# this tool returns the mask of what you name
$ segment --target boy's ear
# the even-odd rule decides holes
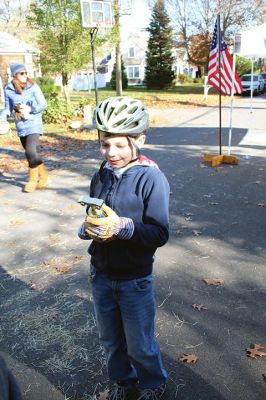
[[[144,144],[146,139],[146,135],[143,134],[139,136],[136,140],[137,143],[139,148],[141,148]]]

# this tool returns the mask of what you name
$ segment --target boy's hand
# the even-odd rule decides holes
[[[89,235],[90,238],[99,242],[105,241],[108,239],[112,238],[114,233],[113,228],[114,227],[109,224],[110,225],[105,225],[99,226],[90,224],[89,227],[86,223],[86,220],[85,223],[87,225],[85,229],[86,234]]]
[[[102,210],[106,217],[96,218],[88,215],[85,220],[85,231],[92,239],[97,240],[104,241],[111,238],[113,235],[115,226],[120,223],[120,219],[116,213],[109,207],[104,204],[103,203]]]
[[[86,227],[87,229],[87,224],[90,225],[102,226],[105,225],[112,225],[115,223],[119,222],[120,220],[119,216],[109,207],[105,204],[103,204],[101,208],[102,213],[106,216],[104,217],[100,217],[100,218],[89,216],[91,215],[87,215],[85,222],[86,222]]]
[[[124,240],[129,240],[132,236],[134,232],[134,225],[133,220],[129,218],[121,217],[118,222],[117,222],[112,225],[111,224],[107,225],[98,226],[94,225],[91,225],[85,230],[88,236],[89,235],[91,239],[101,242],[104,241],[109,241],[118,238]]]

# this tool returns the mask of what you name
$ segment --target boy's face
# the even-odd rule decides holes
[[[125,136],[106,136],[103,132],[99,131],[100,145],[100,149],[101,153],[108,162],[113,168],[122,168],[129,164],[130,161],[136,157],[136,151],[135,147],[131,143],[129,138]],[[131,140],[134,140],[139,148],[141,148],[145,141],[145,135],[140,135],[139,137]]]

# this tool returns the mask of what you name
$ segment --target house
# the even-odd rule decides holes
[[[182,74],[189,75],[193,78],[197,77],[199,72],[199,68],[196,66],[190,64],[188,60],[188,57],[185,45],[185,43],[179,40],[174,40],[173,57],[174,55],[175,61],[174,65],[173,67],[176,75]]]
[[[14,62],[18,62],[23,64],[26,66],[29,76],[33,78],[41,75],[40,67],[39,64],[40,50],[18,39],[12,35],[6,32],[0,32],[0,74],[5,85],[10,78],[10,72],[9,67],[10,63]]]
[[[121,53],[126,71],[127,76],[129,85],[138,85],[143,84],[145,77],[145,67],[147,44],[147,36],[145,32],[145,35],[138,34],[130,35],[127,40],[121,43]]]
[[[139,85],[143,84],[144,80],[145,72],[145,60],[146,56],[147,40],[144,35],[136,34],[130,34],[127,38],[122,40],[120,47],[120,50],[126,72],[128,80],[128,85]],[[112,77],[112,72],[115,62],[115,48],[113,51],[107,55],[104,59],[102,59],[97,69],[99,73],[104,74],[107,85],[110,85],[111,75]]]

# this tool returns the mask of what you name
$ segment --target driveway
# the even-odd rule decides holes
[[[154,159],[165,173],[171,185],[170,216],[170,239],[167,245],[158,250],[155,266],[157,301],[157,336],[169,375],[168,400],[262,400],[265,396],[266,356],[253,360],[247,356],[246,350],[252,343],[266,347],[265,301],[266,297],[265,241],[266,235],[266,95],[254,97],[251,111],[249,98],[237,97],[234,102],[232,142],[231,152],[239,158],[238,166],[223,165],[213,168],[202,163],[202,153],[218,152],[218,108],[186,108],[163,110],[151,110],[151,118],[157,118],[157,126],[149,130],[145,154]],[[24,400],[94,399],[93,395],[107,387],[104,352],[98,341],[90,288],[87,277],[88,262],[87,243],[77,239],[76,232],[86,212],[77,202],[80,195],[87,193],[90,177],[99,165],[100,159],[97,142],[84,141],[82,147],[71,152],[67,150],[46,158],[52,181],[46,192],[22,193],[27,171],[4,172],[0,177],[2,211],[1,216],[0,349],[21,385]],[[223,107],[222,145],[225,152],[228,143],[229,103]],[[20,148],[14,149],[5,147],[0,152],[11,154],[15,159],[24,158]],[[185,354],[198,356],[198,362],[186,364],[179,360]]]

